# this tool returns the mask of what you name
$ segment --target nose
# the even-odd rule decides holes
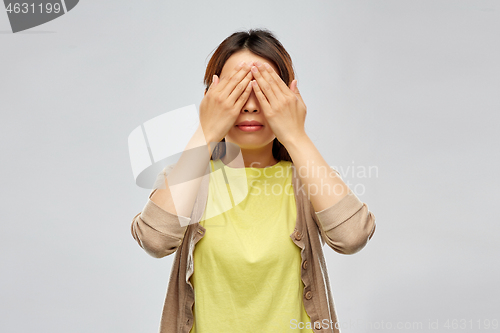
[[[259,113],[260,111],[260,106],[257,98],[254,91],[252,91],[249,96],[246,103],[244,105],[242,109],[242,112],[247,113]]]

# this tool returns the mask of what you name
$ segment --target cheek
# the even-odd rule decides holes
[[[273,137],[274,139],[275,135],[274,133],[269,126],[267,126],[266,129],[265,133],[266,137]]]

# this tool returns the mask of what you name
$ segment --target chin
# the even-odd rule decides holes
[[[272,144],[274,137],[268,138],[240,138],[226,137],[226,141],[237,145],[242,149],[255,149],[259,148],[264,147],[267,145]]]

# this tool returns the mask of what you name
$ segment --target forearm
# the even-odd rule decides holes
[[[190,217],[202,179],[208,165],[212,151],[212,147],[207,146],[207,140],[210,140],[204,136],[200,125],[189,142],[177,163],[165,179],[165,184],[156,190],[151,197],[152,201],[164,210],[172,214],[185,217]]]
[[[305,132],[300,136],[296,136],[291,140],[286,142],[285,146],[291,157],[297,173],[302,183],[304,189],[316,212],[321,211],[337,203],[349,193],[350,189],[335,172],[331,168],[323,158],[320,153]]]

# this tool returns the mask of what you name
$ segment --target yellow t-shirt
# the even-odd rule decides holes
[[[194,322],[190,333],[235,332],[249,333],[282,332],[301,332],[314,333],[311,329],[297,329],[298,325],[305,328],[310,319],[303,306],[303,283],[300,276],[301,270],[301,260],[300,249],[293,242],[290,236],[294,229],[296,221],[296,206],[292,183],[291,162],[283,160],[268,168],[231,168],[225,165],[219,159],[211,162],[212,172],[210,176],[209,189],[207,205],[200,224],[207,229],[204,236],[196,245],[194,251],[194,272],[190,279],[195,291],[194,314]],[[225,177],[221,169],[227,173]],[[224,180],[229,178],[229,184]]]

